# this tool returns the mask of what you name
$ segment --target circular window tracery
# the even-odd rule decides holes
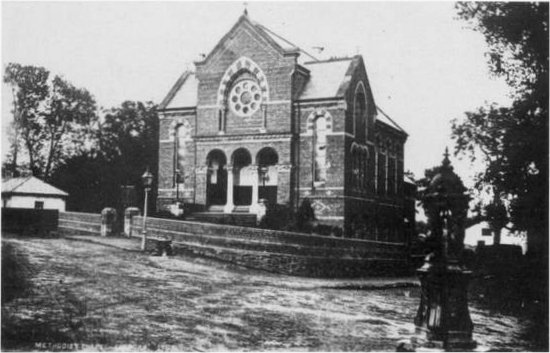
[[[234,113],[241,116],[249,116],[258,110],[261,104],[260,86],[254,80],[241,80],[235,84],[231,90],[229,97],[229,104]]]

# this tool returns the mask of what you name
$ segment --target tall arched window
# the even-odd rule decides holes
[[[362,135],[362,132],[365,131],[366,121],[364,116],[366,108],[366,95],[364,86],[361,81],[357,86],[355,91],[354,104],[354,110],[352,126],[353,131],[352,132],[355,137],[363,137],[358,135],[358,134]]]
[[[316,117],[314,124],[314,144],[313,148],[314,156],[314,182],[320,183],[326,181],[326,173],[327,165],[326,167],[327,139],[327,123],[324,114]]]
[[[184,174],[185,160],[187,152],[187,148],[186,143],[190,137],[189,126],[182,124],[175,127],[174,152],[174,185],[183,184],[185,176]]]

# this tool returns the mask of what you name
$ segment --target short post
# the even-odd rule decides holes
[[[146,171],[143,175],[142,180],[145,194],[144,203],[144,211],[142,229],[142,236],[141,251],[145,251],[146,247],[147,235],[146,222],[147,218],[148,202],[148,194],[153,182],[153,176],[148,167]]]
[[[104,208],[101,213],[101,236],[103,237],[112,236],[114,232],[113,231],[116,220],[116,210],[113,208],[111,208],[107,207],[109,208]]]
[[[469,197],[466,193],[466,189],[458,176],[454,173],[446,152],[440,171],[431,181],[423,197],[423,204],[428,220],[430,231],[427,241],[430,247],[430,253],[426,258],[425,263],[417,272],[421,282],[421,300],[415,320],[416,330],[416,342],[424,347],[442,349],[449,351],[466,350],[476,348],[476,343],[472,337],[473,325],[469,313],[467,297],[467,288],[471,272],[465,269],[460,258],[464,247],[464,223],[467,213]]]
[[[125,209],[124,220],[124,233],[126,237],[130,238],[132,235],[132,218],[135,216],[140,214],[140,210],[136,207],[129,207]]]

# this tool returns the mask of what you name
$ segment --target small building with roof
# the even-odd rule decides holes
[[[404,148],[408,134],[376,105],[362,56],[320,60],[250,18],[246,11],[204,59],[195,63],[195,70],[184,72],[159,106],[160,134],[157,210],[167,210],[177,199],[207,212],[228,213],[254,213],[260,200],[297,210],[305,199],[309,199],[319,223],[341,228],[344,236],[390,242],[405,243],[405,219],[407,214],[404,185]]]
[[[54,209],[61,212],[65,211],[66,201],[69,194],[33,176],[23,177],[11,178],[2,182],[2,208],[15,208],[38,209]]]
[[[476,248],[480,245],[485,246],[490,246],[494,245],[495,232],[487,221],[482,221],[472,225],[465,229],[465,234],[464,243],[467,248]],[[527,233],[524,231],[520,231],[514,230],[513,224],[510,223],[501,230],[500,244],[507,245],[514,245],[522,248],[522,254],[526,254],[527,250]]]

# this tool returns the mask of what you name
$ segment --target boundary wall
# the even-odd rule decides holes
[[[358,239],[341,238],[244,227],[152,218],[147,218],[148,247],[155,247],[155,238],[171,239],[174,253],[183,255],[187,253],[226,261],[248,267],[292,275],[315,277],[349,277],[402,275],[408,273],[408,252],[406,244],[371,241]],[[135,216],[132,220],[133,234],[137,239],[141,237],[142,216]]]
[[[59,212],[59,218],[58,233],[61,235],[100,235],[101,227],[101,214],[74,212]]]

